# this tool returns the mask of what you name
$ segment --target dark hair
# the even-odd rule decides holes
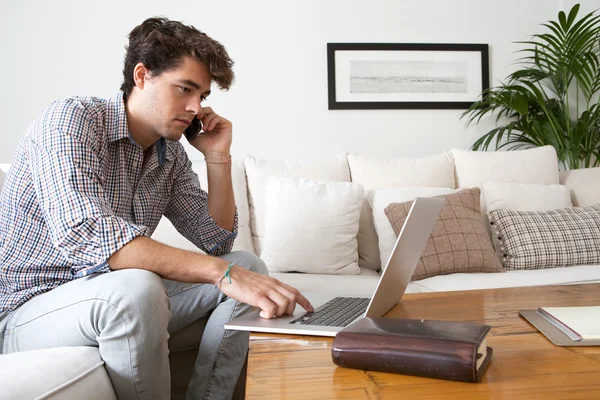
[[[199,61],[207,65],[212,78],[222,90],[228,90],[234,80],[233,62],[222,44],[192,26],[187,26],[180,22],[168,20],[167,18],[156,17],[146,19],[143,23],[133,29],[129,35],[129,44],[126,48],[126,52],[123,71],[124,79],[121,89],[126,97],[131,93],[135,84],[133,77],[134,67],[141,62],[155,76],[179,66],[184,56],[193,56]]]

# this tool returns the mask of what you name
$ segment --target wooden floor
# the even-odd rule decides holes
[[[542,306],[571,306],[600,305],[600,284],[585,285],[555,286],[412,294],[404,296],[402,302],[385,316],[392,318],[409,318],[480,322],[492,325],[487,344],[495,350],[491,362],[480,383],[474,384],[358,370],[338,367],[331,361],[331,338],[251,333],[246,395],[247,399],[486,399],[600,399],[600,347],[556,347],[518,314],[518,310],[533,309]]]

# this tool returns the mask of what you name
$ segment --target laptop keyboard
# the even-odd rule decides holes
[[[308,312],[289,323],[293,324],[312,325],[329,326],[344,327],[365,313],[370,299],[368,298],[344,297],[336,297],[314,312]]]

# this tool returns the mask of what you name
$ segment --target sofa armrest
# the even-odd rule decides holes
[[[600,167],[596,168],[590,168],[564,171],[560,171],[559,178],[560,184],[564,185],[570,190],[572,202],[574,206],[585,207],[591,205],[600,203]]]

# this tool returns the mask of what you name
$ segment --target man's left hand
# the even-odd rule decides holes
[[[220,116],[213,111],[211,107],[206,107],[195,117],[201,120],[203,126],[203,130],[190,144],[200,151],[206,156],[211,153],[230,154],[230,149],[232,141],[232,123],[228,120]]]

